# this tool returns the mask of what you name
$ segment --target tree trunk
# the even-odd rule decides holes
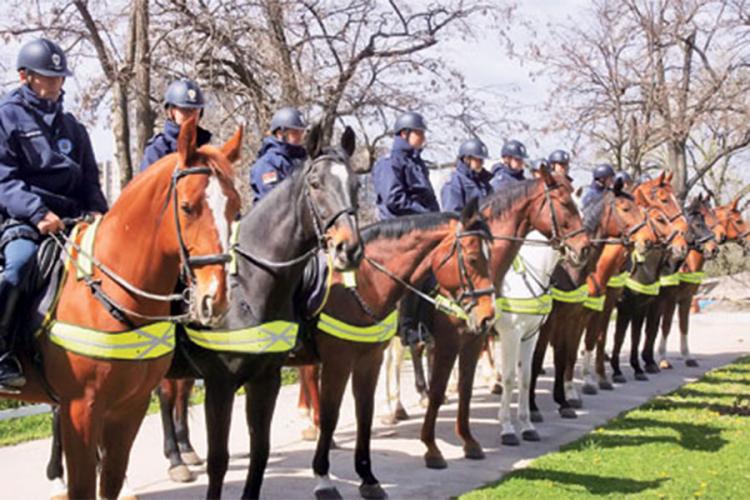
[[[686,198],[688,193],[687,184],[687,166],[686,145],[685,141],[681,141],[673,140],[668,143],[668,167],[673,173],[672,185],[679,200],[683,203]]]
[[[117,162],[120,175],[120,182],[122,188],[132,179],[133,173],[133,168],[130,150],[130,130],[128,118],[128,104],[127,93],[122,82],[114,81],[112,88],[113,114],[112,121],[113,133],[115,140],[115,155]]]
[[[138,163],[142,159],[146,145],[154,131],[154,118],[150,103],[150,79],[151,59],[149,37],[149,23],[148,0],[135,0],[133,7],[134,11],[135,33],[135,115],[136,139],[135,158]]]

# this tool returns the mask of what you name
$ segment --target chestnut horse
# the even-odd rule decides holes
[[[328,300],[317,323],[315,338],[316,351],[321,363],[320,400],[320,432],[313,462],[313,470],[317,479],[315,494],[317,498],[336,498],[340,495],[329,477],[329,453],[343,394],[350,376],[356,405],[357,435],[354,457],[355,469],[361,479],[360,494],[365,498],[383,498],[387,496],[371,470],[370,441],[376,387],[384,350],[397,330],[396,303],[406,293],[413,293],[431,272],[442,290],[464,310],[472,329],[479,331],[488,329],[495,316],[493,283],[488,268],[489,230],[478,211],[478,203],[474,199],[464,210],[460,218],[450,212],[409,216],[377,223],[362,230],[362,237],[365,244],[365,259],[355,273],[356,285],[348,288],[343,282],[340,273],[335,274]]]
[[[562,252],[563,258],[582,265],[591,246],[572,198],[573,190],[568,178],[550,174],[547,169],[542,169],[540,178],[516,183],[504,187],[487,197],[483,204],[482,212],[490,227],[493,237],[491,268],[496,290],[500,290],[504,277],[518,253],[527,234],[533,229],[539,231],[557,248]],[[445,390],[455,361],[459,357],[459,397],[456,432],[464,443],[464,456],[470,459],[484,459],[483,449],[471,433],[469,423],[470,405],[476,368],[480,351],[486,340],[486,335],[468,335],[465,323],[459,319],[447,316],[436,310],[433,324],[434,358],[429,387],[429,401],[421,432],[421,439],[427,449],[424,457],[427,468],[443,469],[448,466],[435,440],[435,426],[440,406],[444,403]]]
[[[118,354],[118,344],[109,344],[105,335],[139,335],[139,342],[143,342],[147,324],[170,320],[170,301],[182,300],[183,296],[173,294],[181,272],[187,281],[193,320],[205,325],[216,325],[227,311],[228,299],[225,267],[228,260],[229,226],[240,210],[240,198],[233,186],[232,163],[239,158],[242,135],[241,129],[220,149],[208,145],[196,150],[196,123],[190,120],[181,127],[176,153],[166,156],[131,182],[99,224],[92,257],[71,239],[66,254],[80,255],[92,262],[92,271],[82,280],[75,279],[82,266],[72,259],[54,313],[54,322],[44,327],[60,333],[57,340],[42,332],[38,345],[43,357],[43,375],[26,359],[24,363],[29,382],[15,398],[31,401],[50,401],[47,386],[58,400],[63,448],[68,466],[68,494],[70,498],[118,497],[125,476],[130,449],[149,403],[151,392],[168,370],[174,346],[174,330],[168,327],[164,335],[153,335],[149,345],[143,344],[138,355]],[[86,332],[86,340],[75,342],[55,325],[66,325],[67,331]],[[101,454],[99,492],[96,488],[98,450]],[[87,345],[102,349],[95,354],[82,348]]]
[[[678,275],[679,283],[675,292],[675,296],[666,301],[661,319],[661,327],[662,335],[659,347],[660,368],[669,369],[673,367],[666,356],[666,350],[667,338],[670,332],[675,308],[678,312],[680,332],[680,352],[687,366],[694,367],[699,365],[691,354],[688,345],[688,333],[690,308],[694,297],[703,279],[703,272],[704,258],[703,253],[696,251],[691,251]],[[708,224],[712,229],[716,240],[720,245],[730,240],[741,244],[745,250],[750,249],[750,232],[737,207],[739,197],[726,205],[711,209],[708,197],[699,198],[700,208]]]

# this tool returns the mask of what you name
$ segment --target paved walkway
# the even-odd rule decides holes
[[[750,337],[750,313],[712,313],[696,315],[692,320],[691,348],[701,363],[700,368],[687,368],[681,363],[675,363],[676,369],[652,376],[648,383],[632,381],[630,367],[624,371],[631,381],[612,392],[586,397],[577,421],[559,419],[550,395],[551,378],[542,376],[538,401],[544,413],[545,423],[537,425],[543,441],[536,443],[523,443],[517,448],[501,447],[497,420],[498,397],[490,395],[484,387],[478,387],[472,406],[472,429],[488,455],[484,461],[470,461],[463,458],[460,440],[452,432],[456,412],[455,397],[442,409],[438,425],[439,444],[449,464],[448,469],[440,471],[424,469],[422,457],[425,449],[418,438],[422,414],[412,390],[407,390],[406,404],[413,418],[390,429],[377,424],[372,442],[374,471],[392,498],[446,498],[477,488],[538,456],[555,450],[625,410],[635,407],[656,395],[667,392],[697,378],[709,369],[726,364],[749,351]],[[299,440],[303,425],[296,417],[297,386],[282,388],[273,425],[273,449],[264,484],[263,497],[271,499],[311,498],[315,484],[310,467],[315,444]],[[207,479],[203,473],[196,482],[186,485],[172,484],[166,477],[167,462],[161,456],[162,437],[158,415],[146,417],[134,446],[129,471],[130,484],[143,499],[181,499],[204,498]],[[46,498],[48,490],[44,474],[50,440],[43,440],[0,449],[0,482],[4,487],[4,498]],[[349,393],[344,403],[336,440],[341,448],[331,453],[331,475],[345,498],[359,498],[357,487],[359,482],[353,468],[354,421],[352,400]],[[244,400],[238,398],[231,434],[232,458],[224,489],[225,498],[240,497],[248,460],[241,455],[247,451],[249,442],[244,421]],[[193,441],[202,457],[206,450],[202,408],[193,408],[191,418]],[[672,351],[678,349],[678,336],[673,334],[670,344]]]

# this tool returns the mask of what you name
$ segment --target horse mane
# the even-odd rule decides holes
[[[599,198],[594,202],[589,204],[583,209],[582,220],[584,228],[588,234],[594,234],[603,216],[605,206],[607,201],[609,201],[613,195],[611,192],[606,192],[605,195]]]
[[[528,179],[502,186],[499,190],[495,191],[484,199],[481,205],[482,212],[489,206],[491,217],[495,217],[513,208],[517,201],[521,199],[528,198],[530,194],[537,185],[539,181],[535,179]]]
[[[436,212],[423,214],[409,215],[374,223],[361,229],[360,234],[361,239],[365,244],[379,239],[397,239],[409,233],[419,230],[430,230],[441,226],[451,221],[460,220],[459,214],[454,212]]]

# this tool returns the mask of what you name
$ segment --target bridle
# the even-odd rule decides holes
[[[605,238],[591,239],[591,243],[606,244],[618,244],[627,247],[632,247],[634,243],[631,238],[642,228],[648,224],[648,219],[644,214],[642,221],[630,227],[622,218],[617,210],[616,203],[616,196],[610,202],[610,209],[607,218],[607,222],[611,217],[616,221],[618,236]],[[653,226],[649,227],[653,230]]]
[[[551,246],[557,250],[561,250],[565,249],[574,250],[567,244],[567,240],[571,239],[585,232],[585,228],[584,227],[574,230],[562,235],[559,226],[557,211],[553,200],[551,194],[552,191],[561,187],[561,184],[554,184],[553,186],[549,186],[545,183],[544,193],[545,201],[549,206],[551,222],[551,237],[549,240]],[[540,213],[544,205],[542,205],[539,209]]]

